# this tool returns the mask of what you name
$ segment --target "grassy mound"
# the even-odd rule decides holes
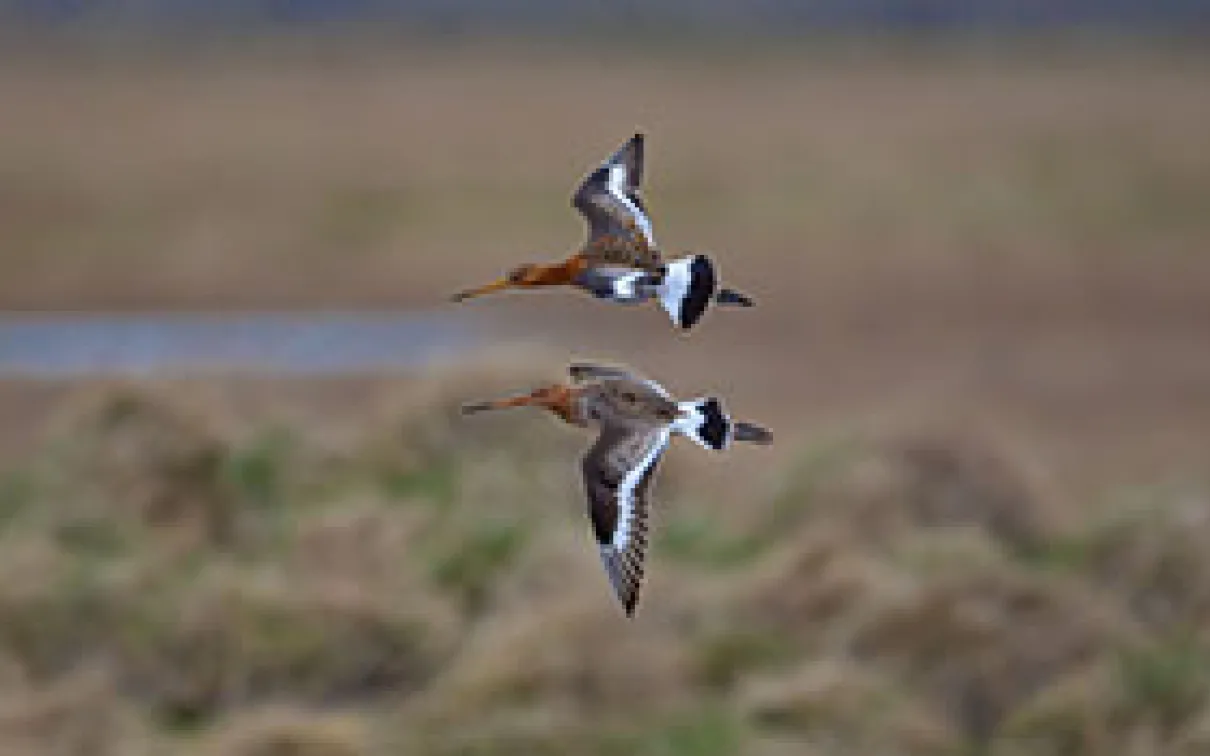
[[[1052,514],[1062,498],[1042,490],[1011,456],[983,438],[927,434],[821,443],[803,454],[733,530],[702,516],[722,504],[672,467],[656,488],[661,510],[649,583],[638,618],[626,622],[609,595],[586,525],[575,463],[586,438],[532,413],[501,414],[470,425],[457,416],[456,405],[558,375],[540,366],[446,374],[391,394],[347,434],[320,422],[289,422],[233,411],[219,393],[205,400],[170,386],[107,386],[67,405],[39,451],[0,479],[0,566],[9,577],[0,587],[0,747],[28,754],[182,753],[268,755],[585,753],[697,756],[731,753],[1194,754],[1210,744],[1210,554],[1205,499],[1195,491],[1157,492],[1093,509],[1096,517],[1059,528]],[[674,505],[681,497],[694,501],[693,518]]]

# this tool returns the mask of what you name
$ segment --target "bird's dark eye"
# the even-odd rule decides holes
[[[638,396],[634,392],[626,391],[621,394],[622,398],[626,401],[631,402],[637,402]]]

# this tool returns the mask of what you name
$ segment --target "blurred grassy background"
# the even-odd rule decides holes
[[[0,382],[4,586],[0,591],[0,744],[23,753],[359,754],[364,753],[796,753],[1197,754],[1210,747],[1206,467],[1210,460],[1210,59],[1195,47],[1128,44],[787,44],[629,48],[621,59],[605,44],[314,45],[302,40],[183,55],[114,48],[27,50],[0,63],[0,306],[7,310],[443,308],[449,291],[573,249],[583,233],[568,197],[579,176],[637,128],[649,133],[647,195],[664,247],[714,252],[728,281],[758,298],[756,310],[712,313],[692,336],[677,336],[657,309],[610,308],[571,294],[547,293],[474,302],[511,357],[476,357],[450,375],[152,381],[134,384]],[[715,457],[674,448],[657,484],[656,556],[638,620],[623,624],[608,595],[585,525],[575,460],[588,438],[525,415],[469,425],[451,415],[457,401],[556,377],[571,357],[626,360],[687,395],[719,391],[738,414],[773,426],[778,446]]]

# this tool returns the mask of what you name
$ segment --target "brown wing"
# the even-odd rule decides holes
[[[661,261],[648,212],[641,196],[640,185],[643,171],[644,139],[643,134],[636,134],[597,168],[584,178],[573,196],[573,206],[585,217],[589,228],[584,254],[590,264],[632,265],[644,269],[659,269]]]
[[[642,585],[648,542],[648,491],[654,472],[670,438],[671,430],[666,424],[635,430],[606,424],[597,441],[583,459],[583,471],[590,516],[604,568],[616,595],[628,616],[633,616]]]
[[[619,366],[606,365],[595,363],[575,362],[568,365],[568,372],[573,381],[580,382],[604,379],[619,379],[640,381],[644,379],[631,371]]]
[[[621,366],[582,362],[573,362],[568,365],[568,373],[575,383],[602,382],[616,384],[615,389],[625,384],[636,391],[636,400],[645,402],[644,410],[657,409],[676,413],[675,401],[666,389],[656,381]]]

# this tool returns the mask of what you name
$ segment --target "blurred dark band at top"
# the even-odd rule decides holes
[[[1124,30],[1168,29],[1190,31],[1190,26],[1210,28],[1210,4],[1202,0],[865,0],[761,0],[745,3],[687,0],[587,4],[540,0],[497,2],[493,0],[150,0],[134,3],[117,0],[0,0],[0,21],[46,27],[115,26],[150,32],[165,30],[176,32],[296,28],[319,29],[350,24],[395,25],[408,30],[449,34],[505,32],[509,33],[590,31],[622,26],[639,33],[788,33],[818,31],[1005,31],[1091,27]]]

